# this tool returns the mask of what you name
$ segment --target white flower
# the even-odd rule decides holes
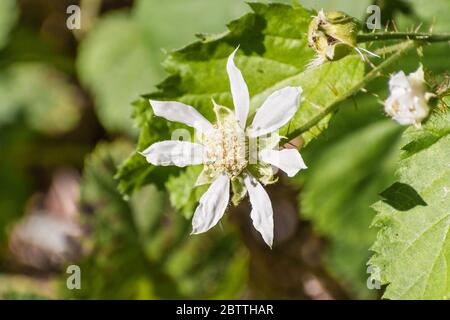
[[[286,172],[289,177],[293,176],[306,167],[298,151],[293,149],[275,150],[280,138],[277,133],[268,138],[264,135],[274,132],[286,124],[294,115],[299,107],[302,89],[297,87],[286,87],[271,94],[257,111],[250,126],[246,126],[250,103],[248,88],[239,69],[233,64],[236,50],[228,57],[227,68],[234,106],[234,114],[230,109],[218,105],[213,101],[214,109],[218,121],[214,126],[192,107],[176,102],[150,100],[155,115],[174,121],[183,123],[194,128],[201,133],[200,144],[183,141],[165,141],[155,143],[142,152],[148,162],[154,165],[173,165],[182,166],[204,164],[204,168],[195,185],[211,184],[200,200],[192,219],[193,229],[192,234],[204,233],[217,224],[224,214],[229,202],[231,184],[236,197],[240,199],[248,193],[252,207],[251,216],[254,226],[261,234],[265,242],[271,247],[273,240],[273,212],[271,202],[266,192],[258,180],[266,184],[274,181],[272,169],[272,165]],[[259,141],[258,163],[254,164],[250,158],[252,141]],[[234,190],[237,183],[239,192]]]
[[[390,96],[385,102],[385,112],[401,125],[415,125],[416,127],[420,127],[421,123],[429,114],[429,110],[428,101],[432,94],[426,92],[423,67],[421,65],[417,71],[406,76],[402,70],[392,76],[389,82]]]

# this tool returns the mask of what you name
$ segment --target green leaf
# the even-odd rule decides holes
[[[413,144],[420,147],[406,150],[403,155],[397,174],[399,182],[407,185],[420,195],[426,204],[412,206],[407,210],[399,210],[384,201],[379,201],[373,206],[378,213],[373,223],[379,230],[377,239],[372,249],[375,253],[369,262],[373,267],[373,277],[380,275],[382,284],[388,284],[383,298],[394,299],[448,299],[450,295],[449,267],[450,263],[450,241],[448,237],[450,222],[450,130],[450,111],[445,114],[435,113],[422,129],[410,128],[405,132],[404,137],[407,146]],[[431,143],[429,139],[431,133],[435,138]],[[393,190],[385,190],[385,195]],[[446,131],[441,125],[446,125]]]
[[[171,204],[182,212],[187,219],[190,219],[201,196],[206,190],[208,186],[201,186],[195,187],[196,180],[202,170],[202,166],[193,166],[188,168],[177,176],[171,176],[166,183],[166,188],[170,195]]]
[[[165,183],[170,175],[174,175],[180,172],[179,168],[175,167],[159,167],[157,171],[155,166],[150,166],[144,157],[136,151],[123,162],[116,175],[116,179],[119,181],[118,188],[121,193],[129,195],[142,186],[151,182],[163,189]],[[151,144],[156,142],[160,139],[170,139],[170,131],[175,129],[176,124],[168,122],[161,118],[155,117],[152,112],[148,112],[151,108],[148,99],[142,98],[133,103],[133,119],[135,119],[141,132],[138,143],[137,150],[142,151]]]
[[[214,115],[211,98],[221,105],[232,106],[232,100],[225,65],[229,54],[240,44],[240,49],[235,61],[241,70],[248,85],[251,97],[251,115],[272,92],[285,86],[303,86],[304,99],[299,111],[290,122],[280,132],[284,135],[304,125],[321,111],[330,105],[362,78],[364,73],[364,65],[358,56],[349,56],[335,63],[329,63],[313,70],[305,70],[307,64],[313,57],[313,52],[307,45],[307,28],[313,13],[298,5],[294,6],[275,4],[250,3],[253,11],[230,23],[227,32],[221,35],[208,37],[169,54],[164,65],[170,75],[159,87],[159,91],[147,96],[155,99],[179,101],[195,107],[209,120],[214,121]],[[303,135],[306,143],[319,134],[325,129],[331,115]],[[149,132],[144,126],[141,130],[140,147],[148,146],[159,133]],[[121,190],[132,190],[137,188],[131,177],[118,174],[122,184],[127,186]],[[151,108],[147,108],[135,118],[139,124],[149,120],[153,121]],[[126,171],[137,166],[138,159],[134,154],[120,170]],[[144,180],[151,174],[143,169],[133,171]],[[159,140],[164,137],[160,135]]]
[[[302,216],[312,221],[315,230],[329,241],[329,246],[325,256],[326,267],[352,293],[362,298],[368,298],[372,294],[367,290],[366,283],[368,276],[366,272],[366,262],[369,256],[369,248],[375,238],[375,231],[368,229],[375,213],[368,207],[377,197],[377,192],[392,182],[397,153],[396,142],[401,131],[400,127],[388,120],[376,122],[347,134],[340,138],[322,139],[317,140],[327,147],[310,151],[306,149],[304,153],[305,160],[309,167],[305,172],[303,191],[299,196]],[[350,120],[346,123],[351,127],[355,126]],[[330,129],[336,132],[334,123]]]

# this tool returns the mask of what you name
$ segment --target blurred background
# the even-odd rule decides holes
[[[134,149],[138,132],[131,118],[131,103],[142,94],[152,92],[166,74],[161,66],[166,51],[181,47],[195,40],[195,33],[218,33],[226,30],[226,24],[250,10],[243,0],[58,0],[1,0],[0,5],[0,299],[154,299],[177,298],[208,299],[252,298],[329,299],[374,299],[381,296],[380,290],[368,290],[366,263],[376,231],[369,228],[373,213],[369,207],[377,198],[377,193],[392,182],[400,130],[386,121],[375,95],[360,96],[334,118],[327,134],[312,143],[304,153],[307,163],[314,162],[322,171],[312,169],[292,181],[282,181],[269,190],[275,212],[277,247],[271,251],[261,244],[248,219],[249,208],[245,203],[231,212],[228,219],[204,237],[189,237],[191,222],[183,216],[183,210],[190,210],[188,198],[183,209],[174,209],[166,191],[150,184],[126,200],[118,191],[114,175],[118,166]],[[435,31],[448,31],[450,26],[447,17],[450,7],[448,0],[377,1],[302,1],[306,8],[339,9],[363,20],[368,4],[377,3],[382,9],[383,25],[395,17],[399,30],[422,24],[424,30],[433,25]],[[438,45],[425,49],[424,66],[433,72],[442,73],[449,69],[448,47]],[[81,30],[69,30],[66,26],[67,8],[74,3],[81,8]],[[73,264],[81,267],[81,290],[68,290],[66,267]],[[404,59],[396,68],[413,71],[418,65],[417,54]],[[386,79],[373,84],[369,91],[383,97],[386,84]],[[354,150],[355,144],[364,145],[360,150]]]

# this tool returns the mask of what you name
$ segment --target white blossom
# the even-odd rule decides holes
[[[248,192],[252,207],[251,216],[255,229],[259,232],[266,243],[271,247],[273,242],[273,212],[271,202],[261,183],[265,184],[272,180],[266,176],[273,175],[271,168],[275,166],[284,171],[291,177],[307,167],[298,151],[293,149],[278,150],[279,135],[275,134],[276,139],[264,137],[276,131],[289,122],[299,108],[302,89],[298,87],[286,87],[271,94],[257,111],[250,125],[247,126],[250,101],[247,85],[240,71],[233,62],[237,49],[228,58],[226,67],[229,79],[234,108],[234,114],[230,109],[218,105],[213,101],[217,122],[213,125],[192,107],[178,102],[149,100],[155,115],[193,127],[199,132],[202,138],[198,143],[182,141],[165,141],[154,143],[141,153],[152,165],[175,165],[180,167],[203,164],[204,168],[195,185],[210,184],[208,190],[203,194],[195,211],[192,222],[193,227],[192,234],[203,233],[215,226],[224,214],[230,199],[230,188],[231,182],[241,181],[244,196]],[[261,161],[255,165],[262,174],[256,178],[247,170],[250,162],[249,144],[256,139],[260,141],[262,148],[255,157]]]
[[[426,92],[423,67],[421,65],[418,70],[406,76],[403,70],[391,76],[389,83],[390,95],[385,102],[385,112],[401,125],[415,125],[416,127],[420,127],[421,123],[429,114],[429,108],[428,101],[432,94]]]

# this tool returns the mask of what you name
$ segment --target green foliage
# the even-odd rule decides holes
[[[112,132],[121,132],[133,135],[137,133],[132,121],[129,105],[141,94],[151,91],[164,75],[164,71],[161,66],[162,54],[161,49],[172,49],[194,40],[194,35],[198,32],[219,32],[224,28],[226,21],[243,12],[243,3],[239,0],[226,1],[196,0],[185,0],[182,5],[178,1],[170,0],[161,1],[153,0],[138,0],[130,12],[114,12],[106,15],[100,19],[95,27],[82,42],[77,60],[77,67],[81,80],[92,92],[96,101],[96,110],[100,120],[105,128]],[[197,15],[200,11],[209,13]]]
[[[225,23],[248,10],[248,6],[241,0],[135,0],[130,8],[110,12],[110,8],[130,6],[130,1],[103,2],[100,16],[93,19],[92,30],[82,35],[54,26],[65,21],[65,6],[57,2],[1,0],[0,5],[0,283],[0,299],[77,298],[141,299],[156,298],[222,299],[258,296],[254,283],[261,282],[268,288],[275,286],[262,270],[269,266],[264,257],[274,254],[287,264],[283,271],[302,264],[299,247],[289,239],[269,253],[260,251],[244,238],[251,251],[244,250],[234,224],[216,228],[205,234],[192,236],[190,218],[206,186],[193,186],[202,166],[186,168],[150,166],[138,152],[155,142],[169,139],[176,129],[192,129],[154,116],[147,98],[179,101],[192,105],[208,118],[214,120],[211,98],[230,108],[232,103],[225,67],[227,56],[240,44],[235,61],[247,81],[251,96],[251,117],[269,94],[285,86],[302,86],[305,98],[296,116],[280,133],[285,135],[302,128],[359,82],[364,74],[364,64],[356,54],[313,70],[304,70],[314,53],[307,45],[306,32],[313,12],[296,5],[252,3],[250,12],[225,27]],[[385,117],[380,101],[386,98],[388,73],[416,70],[420,61],[434,76],[449,70],[448,42],[424,47],[405,56],[356,96],[340,105],[337,113],[332,113],[303,135],[302,155],[309,168],[297,176],[293,183],[299,190],[300,217],[311,222],[315,234],[298,246],[306,245],[318,235],[326,239],[325,251],[312,252],[322,257],[320,272],[325,268],[324,287],[336,280],[352,298],[373,298],[380,292],[367,290],[367,261],[372,243],[375,254],[370,261],[374,279],[388,285],[384,298],[448,299],[450,248],[448,240],[450,198],[450,114],[434,114],[421,130],[410,128],[404,133],[401,154],[399,139],[403,129]],[[79,168],[86,153],[104,136],[90,110],[81,105],[93,107],[112,142],[100,144],[86,160],[81,181],[81,219],[86,233],[82,238],[83,258],[78,263],[82,270],[82,290],[66,290],[67,274],[56,275],[60,291],[54,292],[55,280],[51,274],[45,284],[30,275],[17,276],[9,273],[18,271],[9,262],[8,236],[17,220],[31,209],[55,200],[47,194],[40,196],[47,188],[56,167],[66,166]],[[382,13],[382,18],[395,18],[400,31],[424,23],[420,31],[426,31],[432,24],[435,32],[448,32],[450,24],[446,16],[450,8],[449,0],[377,1],[388,5]],[[316,9],[341,10],[359,19],[373,0],[301,0],[302,5]],[[233,183],[233,203],[238,204],[243,190]],[[90,95],[82,94],[75,76],[75,60],[78,78]],[[379,42],[367,47],[372,51],[391,42]],[[137,147],[126,139],[140,134]],[[251,282],[247,277],[250,260],[252,265]],[[378,237],[376,228],[368,229],[371,221],[379,228]],[[84,123],[77,128],[82,110]],[[19,7],[24,9],[17,26]],[[167,73],[167,79],[154,88]],[[378,200],[374,206],[379,215],[369,206]]]
[[[195,187],[196,180],[202,170],[202,166],[192,166],[183,171],[177,176],[170,176],[166,184],[166,188],[170,195],[171,204],[182,212],[186,218],[190,219],[201,196],[206,190],[208,186]]]
[[[87,85],[95,95],[97,106],[96,110],[100,120],[107,129],[112,131],[133,132],[133,126],[130,116],[129,105],[138,96],[150,88],[158,77],[151,62],[154,60],[152,53],[147,47],[142,33],[138,25],[124,12],[110,14],[101,19],[96,27],[82,43],[77,62],[78,72],[83,83]]]
[[[130,203],[125,202],[116,191],[116,184],[111,175],[114,171],[118,163],[130,149],[129,143],[119,141],[110,146],[106,145],[100,145],[91,157],[87,160],[82,185],[82,203],[95,211],[94,219],[89,219],[85,222],[92,224],[93,235],[85,242],[85,247],[93,251],[82,263],[83,276],[88,279],[77,297],[92,298],[112,297],[139,298],[147,298],[151,293],[145,284],[147,273],[147,262],[141,247],[138,233],[139,231],[135,219],[132,204],[137,204],[135,199]],[[147,207],[149,217],[162,214],[161,196],[150,189],[142,192],[147,194],[148,198],[153,200],[152,206]],[[133,264],[128,263],[133,260]],[[116,290],[111,290],[113,286]],[[97,276],[101,273],[102,277]]]
[[[142,186],[151,182],[162,188],[167,180],[169,175],[179,173],[180,169],[173,167],[158,167],[157,171],[155,166],[150,166],[141,154],[135,152],[129,157],[128,157],[120,167],[115,177],[119,180],[118,189],[124,194],[131,194],[134,190],[138,190]],[[170,128],[175,129],[175,124],[153,116],[148,99],[142,98],[134,103],[133,117],[136,121],[141,133],[138,143],[137,150],[143,150],[150,144],[156,142],[163,137],[170,140]]]
[[[448,239],[448,235],[450,224],[450,162],[450,111],[445,114],[435,113],[421,129],[409,128],[404,135],[406,150],[403,154],[397,173],[398,181],[413,188],[424,201],[411,206],[411,198],[404,198],[404,203],[400,207],[392,205],[385,201],[379,201],[373,206],[378,213],[373,223],[379,230],[377,239],[372,249],[375,253],[369,262],[373,267],[373,278],[380,276],[381,283],[388,284],[383,298],[394,299],[448,299],[450,295],[449,269],[450,255],[450,243]],[[385,195],[397,191],[392,189],[384,191]],[[403,200],[394,194],[390,197],[396,197],[397,201]]]
[[[303,191],[299,197],[301,208],[301,215],[312,221],[317,232],[327,238],[331,244],[325,258],[329,271],[340,279],[346,288],[362,297],[368,297],[370,294],[366,287],[366,262],[369,256],[368,249],[375,239],[375,232],[367,230],[374,215],[369,206],[377,197],[377,192],[391,183],[397,154],[396,141],[400,132],[400,128],[389,120],[379,121],[345,135],[341,138],[326,142],[326,148],[315,152],[306,152],[305,157],[310,169],[305,173]]]
[[[450,2],[446,0],[434,0],[432,6],[426,0],[412,0],[407,2],[409,6],[413,11],[407,15],[403,14],[396,15],[395,20],[400,31],[415,30],[420,26],[419,32],[427,32],[431,30],[434,32],[449,32],[450,25],[447,13],[450,9]],[[399,71],[401,68],[406,73],[411,72],[417,69],[420,61],[425,66],[426,70],[432,71],[434,74],[438,74],[449,71],[450,65],[447,60],[449,47],[448,43],[436,43],[436,44],[425,46],[419,51],[419,55],[413,53],[402,59],[401,66],[397,65],[393,71]]]
[[[66,133],[74,128],[78,123],[81,111],[80,92],[68,77],[45,60],[37,62],[34,58],[37,50],[45,46],[37,31],[17,32],[26,29],[21,25],[14,26],[18,19],[19,5],[13,0],[0,1],[0,116],[0,268],[3,269],[6,265],[8,253],[8,236],[14,224],[25,213],[27,202],[37,187],[32,172],[38,172],[42,180],[48,167],[55,164],[68,166],[74,162],[67,161],[66,154],[76,154],[75,158],[80,158],[79,150],[72,147],[62,149],[61,144],[57,147],[53,144],[46,144],[44,140]],[[41,166],[45,162],[45,169]],[[11,297],[15,296],[11,290]],[[45,50],[50,50],[48,45]],[[48,55],[42,55],[48,59]],[[57,148],[57,152],[52,152]]]
[[[178,0],[166,0],[162,2],[158,0],[139,0],[135,6],[133,11],[136,20],[141,26],[146,35],[146,38],[151,39],[153,52],[159,53],[157,63],[165,57],[159,48],[170,49],[174,49],[196,40],[195,36],[199,34],[212,33],[218,33],[224,31],[225,25],[229,20],[237,17],[244,13],[247,8],[245,2],[238,0],[229,0],[225,1],[217,0],[190,0],[184,1],[182,5]]]
[[[399,17],[398,20],[400,27],[407,28],[415,28],[420,25],[422,25],[423,30],[429,26],[433,26],[433,32],[448,32],[450,27],[450,22],[448,18],[448,13],[450,9],[450,2],[446,0],[435,0],[432,5],[425,0],[410,0],[409,3],[414,12],[414,15],[402,16]]]
[[[350,56],[336,63],[324,65],[320,68],[305,70],[306,65],[314,55],[307,45],[307,29],[312,13],[299,6],[292,6],[277,4],[250,3],[253,11],[230,23],[226,33],[216,36],[208,36],[180,50],[170,53],[164,64],[170,75],[159,87],[159,91],[147,96],[156,99],[176,100],[193,106],[212,122],[214,117],[211,98],[223,105],[231,107],[232,103],[225,66],[227,57],[240,44],[240,49],[235,61],[242,71],[248,85],[251,97],[251,115],[272,92],[285,86],[302,86],[305,98],[299,111],[290,123],[281,130],[281,134],[286,134],[304,125],[325,108],[330,105],[363,77],[364,66],[358,57]],[[142,165],[145,160],[135,152],[120,169],[118,176],[121,182],[120,190],[127,193],[136,189],[152,174],[152,170]],[[151,107],[143,108],[143,101],[135,109],[135,119],[141,128],[138,151],[156,141],[170,138],[168,132],[151,130],[154,124],[163,120],[152,117]],[[307,142],[322,132],[328,121],[329,117],[303,135]]]
[[[356,18],[361,18],[365,14],[367,7],[374,1],[370,0],[361,0],[357,1],[339,0],[302,0],[298,1],[305,7],[312,8],[318,10],[322,9],[326,11],[342,11]]]
[[[397,164],[396,138],[389,139],[389,132],[396,124],[386,124],[386,136],[377,135],[372,146],[372,137],[366,139],[367,143],[354,144],[352,151],[333,156],[331,153],[340,145],[345,146],[358,136],[384,126],[379,120],[385,118],[379,99],[387,98],[387,87],[386,78],[376,80],[367,87],[367,93],[359,94],[356,98],[341,105],[338,113],[331,121],[330,127],[318,140],[311,143],[302,153],[309,168],[304,174],[296,178],[296,183],[303,187],[301,196],[299,197],[302,209],[301,214],[311,220],[318,233],[324,236],[330,242],[325,255],[325,262],[327,267],[344,285],[360,297],[373,297],[374,291],[369,292],[366,286],[367,276],[365,264],[370,253],[368,250],[375,239],[375,231],[368,229],[374,213],[369,207],[377,198],[376,194],[390,185],[394,180],[393,174]],[[441,73],[449,67],[444,56],[448,55],[448,44],[437,44],[423,48],[424,56],[419,56],[414,51],[401,59],[399,63],[387,70],[386,75],[400,70],[411,71],[417,69],[420,59],[427,70],[436,74]],[[417,150],[437,140],[437,134],[416,131],[422,137],[403,147],[405,156],[410,151]],[[446,121],[442,121],[433,128],[438,135],[448,130]],[[437,10],[427,10],[426,16],[419,10],[424,21],[432,21]],[[335,184],[330,184],[327,174],[338,177]],[[357,167],[352,167],[362,159],[366,159]],[[444,19],[439,19],[438,24],[446,23]],[[323,166],[329,170],[322,174]],[[384,200],[391,200],[397,196],[393,196]],[[379,173],[374,175],[373,168]],[[418,198],[414,203],[421,203]],[[317,177],[322,177],[320,182]]]
[[[60,134],[69,131],[75,127],[79,121],[81,110],[81,104],[79,93],[74,85],[70,83],[67,77],[52,67],[37,63],[23,63],[21,64],[14,64],[0,74],[0,94],[2,103],[0,105],[0,125],[14,121],[19,115],[23,115],[28,126],[33,129],[49,134]]]
[[[428,216],[439,203],[434,203],[424,196],[428,187],[417,188],[414,184],[432,184],[433,176],[414,176],[419,172],[425,175],[429,175],[432,169],[429,164],[438,167],[445,164],[439,162],[439,154],[434,155],[432,150],[438,146],[449,133],[448,116],[440,116],[436,115],[424,126],[424,130],[418,130],[411,128],[405,133],[401,156],[400,168],[397,173],[399,181],[381,194],[384,200],[377,202],[373,207],[379,212],[373,224],[381,229],[378,234],[378,238],[373,247],[375,254],[369,262],[373,267],[372,278],[389,284],[383,298],[396,299],[422,299],[431,298],[435,299],[448,298],[447,294],[432,282],[439,276],[439,282],[445,283],[444,279],[445,275],[426,264],[422,264],[423,260],[436,261],[438,260],[424,254],[432,255],[438,252],[431,248],[438,246],[443,242],[423,239],[437,230],[428,229],[427,221],[433,220],[432,216]],[[399,16],[397,23],[400,29],[415,28],[420,24],[422,32],[432,26],[434,31],[448,31],[448,21],[444,8],[448,6],[448,1],[442,0],[425,3],[421,0],[414,0],[411,7],[416,14],[407,16]],[[446,62],[448,54],[448,44],[436,44],[424,48],[421,61],[427,70],[436,74],[444,72],[448,69]],[[401,61],[401,69],[407,71],[416,70],[418,63],[416,54],[410,54]],[[419,164],[412,165],[422,159],[424,167],[419,168]],[[423,241],[427,242],[427,249],[420,249]],[[417,238],[416,242],[412,243],[412,238]],[[424,234],[420,236],[420,232],[426,230]],[[441,253],[445,255],[445,247]],[[398,65],[395,71],[400,70]],[[410,242],[411,247],[407,248]]]
[[[126,202],[116,188],[118,183],[112,178],[117,166],[131,150],[131,144],[120,140],[110,144],[101,144],[87,160],[82,183],[82,202],[84,207],[95,213],[91,216],[86,216],[86,222],[91,232],[84,240],[84,248],[88,253],[79,266],[83,271],[83,286],[80,291],[62,292],[77,298],[133,298],[137,299],[162,298],[196,298],[217,297],[228,298],[236,296],[244,284],[247,261],[233,234],[229,232],[209,234],[204,237],[189,237],[191,223],[183,217],[174,213],[167,203],[167,196],[165,192],[158,191],[154,185],[149,185],[134,193]]]

